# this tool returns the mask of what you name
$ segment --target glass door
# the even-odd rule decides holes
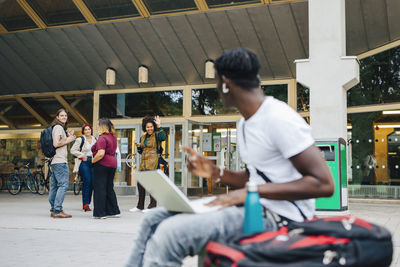
[[[183,165],[182,152],[180,151],[180,147],[183,141],[183,124],[181,123],[164,123],[166,124],[160,124],[167,136],[167,140],[164,142],[162,144],[164,150],[162,155],[164,159],[168,162],[169,170],[169,178],[179,187],[183,187],[182,175]]]
[[[235,170],[240,170],[236,138],[236,122],[222,122],[202,123],[190,121],[188,123],[188,145],[212,161],[219,166],[223,165],[226,169]],[[204,195],[213,194],[218,194],[226,192],[230,189],[227,186],[221,183],[215,183],[215,180],[202,178],[188,173],[187,190],[188,194]]]
[[[127,128],[122,127],[124,126],[116,126],[116,135],[118,142],[118,147],[121,153],[121,171],[117,170],[115,175],[114,182],[115,183],[122,186],[135,186],[134,173],[138,168],[139,162],[139,158],[136,147],[135,143],[139,141],[141,130],[139,125],[134,125]]]

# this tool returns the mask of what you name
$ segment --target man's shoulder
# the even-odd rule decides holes
[[[57,124],[53,126],[53,128],[52,133],[55,134],[62,134],[64,132],[64,128],[60,125]]]

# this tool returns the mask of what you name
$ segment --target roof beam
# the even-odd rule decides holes
[[[17,1],[19,4],[33,21],[34,21],[37,26],[42,29],[46,29],[47,27],[47,26],[40,17],[34,10],[26,1],[27,0],[17,0]]]
[[[206,4],[205,0],[194,0],[197,7],[200,11],[205,11],[209,10],[207,3]]]
[[[0,22],[0,34],[4,34],[9,32],[8,31]]]
[[[400,46],[400,40],[396,40],[398,41],[394,41],[387,44],[374,49],[368,51],[364,53],[357,55],[358,60],[363,59],[374,55],[385,51],[396,47],[399,46]]]
[[[81,124],[87,123],[87,121],[83,115],[77,110],[68,103],[61,95],[57,94],[54,96],[63,107]]]
[[[10,129],[16,129],[15,124],[11,121],[7,119],[4,115],[4,114],[12,108],[12,105],[9,105],[9,106],[5,108],[5,109],[0,112],[0,120],[4,122]]]
[[[48,126],[49,124],[46,120],[35,111],[22,97],[18,96],[16,96],[16,100],[37,119],[43,126]]]
[[[84,0],[73,0],[73,1],[75,5],[76,6],[87,21],[92,24],[96,23],[97,21],[93,14],[92,14],[87,6],[83,1]]]
[[[132,0],[132,2],[135,6],[138,11],[142,17],[146,18],[150,17],[151,14],[150,13],[145,5],[142,0]]]

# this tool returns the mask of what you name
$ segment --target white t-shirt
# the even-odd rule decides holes
[[[84,136],[86,149],[86,156],[88,157],[92,157],[93,155],[91,149],[91,148],[96,142],[95,136],[94,138],[92,135],[91,139],[91,143],[87,140],[85,136]]]
[[[256,168],[262,172],[274,183],[284,183],[300,179],[302,176],[292,164],[289,158],[298,154],[314,144],[314,140],[311,134],[311,128],[304,120],[301,116],[285,103],[275,99],[273,97],[267,96],[264,101],[255,114],[245,121],[243,117],[239,122],[237,135],[239,150],[242,161],[246,164],[250,172],[250,180],[260,184],[266,183],[262,177],[257,174]],[[296,221],[304,221],[297,207],[288,201],[272,200],[262,198],[260,201],[262,205],[280,215]],[[298,200],[296,203],[306,217],[311,219],[314,215],[314,199]]]
[[[56,148],[56,153],[53,158],[51,162],[51,164],[65,163],[68,163],[68,160],[67,155],[68,157],[67,145],[64,145],[64,146]],[[52,132],[53,144],[54,146],[58,141],[59,140],[64,141],[67,137],[64,128],[60,125],[56,124],[53,128]],[[61,135],[61,140],[60,138]]]

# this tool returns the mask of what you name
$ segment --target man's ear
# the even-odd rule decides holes
[[[221,78],[222,83],[225,83],[226,84],[228,88],[232,88],[232,81],[224,75],[222,75]]]

